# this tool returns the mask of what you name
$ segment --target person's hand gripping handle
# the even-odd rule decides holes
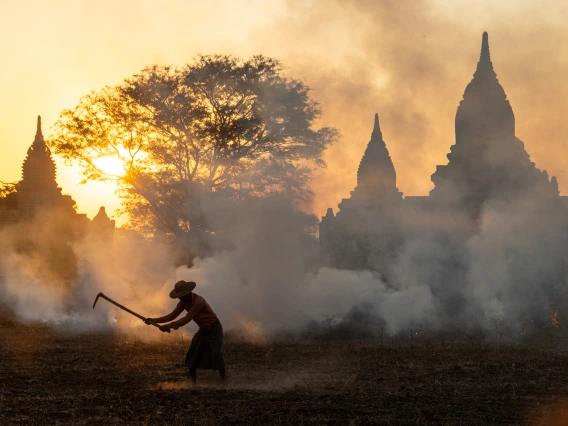
[[[166,332],[170,333],[171,331],[169,327],[163,326],[155,322],[156,321],[152,318],[146,318],[144,321],[144,323],[148,325],[152,325],[158,327],[162,332]]]

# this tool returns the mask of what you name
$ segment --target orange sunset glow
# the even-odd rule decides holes
[[[324,154],[329,167],[317,171],[312,182],[314,198],[308,209],[321,216],[328,207],[333,207],[354,188],[356,169],[372,129],[373,114],[378,111],[385,139],[397,171],[399,189],[406,195],[426,195],[433,185],[429,179],[437,164],[446,164],[446,155],[453,140],[453,119],[463,91],[477,61],[479,36],[484,29],[490,32],[494,66],[516,113],[517,130],[534,162],[558,178],[561,194],[568,190],[566,143],[568,124],[563,113],[568,96],[568,31],[564,24],[568,11],[566,2],[554,1],[544,10],[534,1],[385,2],[378,4],[368,0],[341,1],[214,1],[209,3],[175,0],[160,3],[152,0],[114,2],[105,0],[94,3],[59,0],[52,1],[6,2],[0,6],[0,34],[5,41],[0,49],[3,62],[0,110],[0,181],[11,182],[21,179],[21,163],[34,135],[35,116],[42,114],[46,139],[61,110],[75,106],[83,95],[107,85],[115,85],[150,64],[181,65],[199,54],[228,53],[245,57],[260,53],[279,59],[286,65],[286,75],[304,80],[323,109],[322,124],[339,128],[342,138]],[[103,204],[111,214],[120,205],[112,183],[81,183],[80,171],[56,157],[59,185],[78,202],[78,210],[92,217]],[[102,167],[112,174],[121,172],[121,166],[109,158]]]
[[[29,0],[0,2],[0,391],[0,424],[115,425],[502,425],[568,425],[568,24],[568,0]]]

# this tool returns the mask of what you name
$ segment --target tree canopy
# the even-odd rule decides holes
[[[16,183],[8,183],[0,181],[0,199],[4,198],[8,195],[16,191]]]
[[[218,225],[208,222],[205,206],[214,206],[218,199],[235,201],[272,194],[285,194],[295,200],[305,200],[310,197],[309,180],[313,168],[325,165],[322,158],[325,149],[337,139],[337,131],[332,127],[315,128],[322,110],[310,96],[310,90],[303,82],[286,77],[279,62],[261,55],[246,60],[230,56],[214,55],[200,57],[180,68],[153,65],[115,86],[94,91],[82,98],[77,106],[63,111],[50,143],[57,154],[81,166],[85,180],[112,180],[117,181],[125,210],[130,216],[132,226],[150,233],[158,231],[179,238],[193,232],[215,232]],[[104,167],[110,159],[118,159],[122,170]]]

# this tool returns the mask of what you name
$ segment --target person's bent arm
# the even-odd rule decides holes
[[[183,311],[183,306],[181,301],[180,301],[175,308],[171,313],[162,317],[156,318],[149,318],[147,319],[156,323],[163,323],[171,321],[178,317]]]
[[[190,322],[201,310],[205,304],[205,300],[202,298],[198,298],[194,304],[185,316],[179,320],[166,325],[166,327],[172,328],[176,330],[180,327]]]

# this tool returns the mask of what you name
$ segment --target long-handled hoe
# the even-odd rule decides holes
[[[147,323],[147,318],[144,317],[135,312],[116,302],[105,295],[101,292],[96,296],[96,298],[93,305],[93,310],[99,298],[102,298],[113,304],[123,310],[133,315],[146,322]],[[149,321],[148,323],[152,325],[161,329],[161,327],[159,324],[152,321]],[[164,330],[169,333],[171,331],[169,330]]]

